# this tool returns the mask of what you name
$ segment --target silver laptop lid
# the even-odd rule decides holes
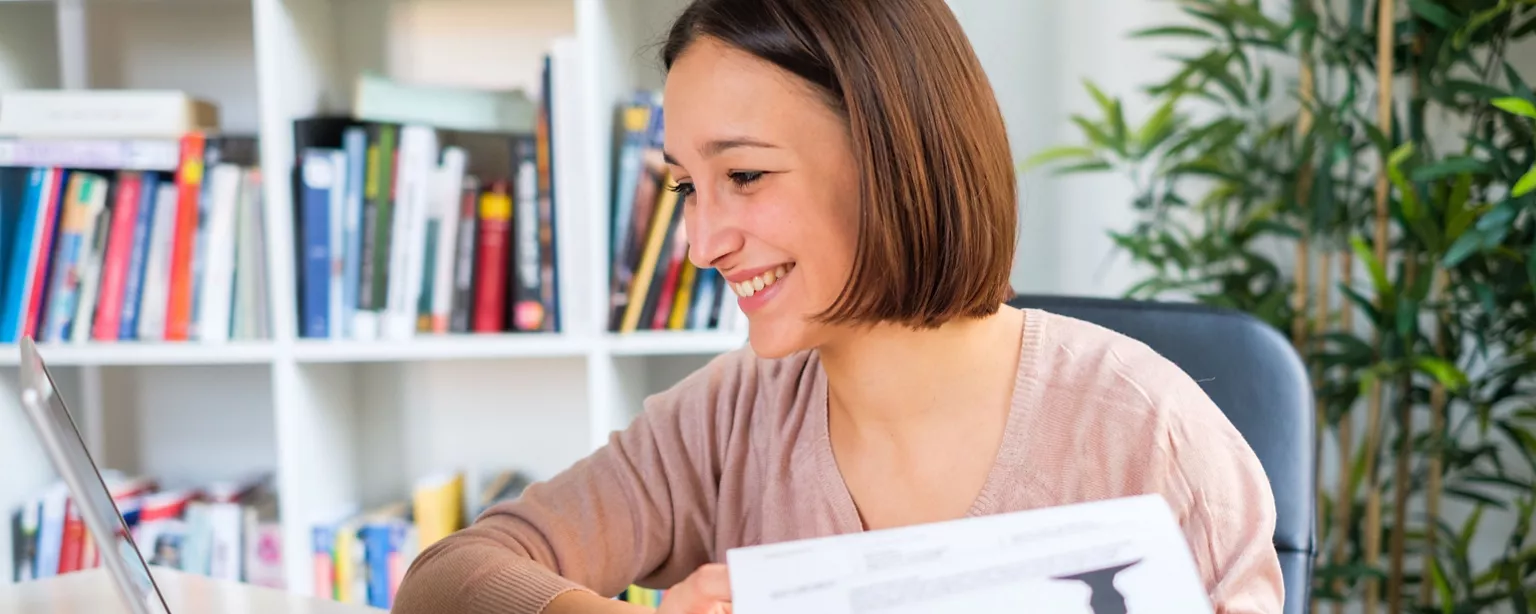
[[[75,424],[31,338],[24,336],[20,341],[20,366],[21,406],[35,429],[52,463],[68,487],[71,498],[101,553],[102,565],[107,569],[124,600],[134,614],[168,614],[168,607],[129,533],[128,529]]]

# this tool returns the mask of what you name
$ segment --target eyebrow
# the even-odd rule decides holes
[[[729,149],[747,147],[775,149],[779,146],[749,137],[736,137],[734,138],[718,139],[707,142],[701,150],[705,157],[713,157]],[[668,152],[663,151],[665,162],[672,165],[679,165],[674,157]]]

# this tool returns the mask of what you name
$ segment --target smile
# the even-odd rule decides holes
[[[772,286],[787,275],[795,267],[794,262],[780,266],[760,274],[749,280],[729,284],[734,292],[741,298],[749,298],[762,291]]]

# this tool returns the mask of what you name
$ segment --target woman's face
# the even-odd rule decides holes
[[[808,320],[835,302],[851,272],[858,227],[859,177],[845,123],[805,81],[749,54],[706,37],[695,41],[671,66],[664,92],[665,149],[674,180],[685,196],[684,223],[690,244],[689,257],[698,268],[717,268],[732,288],[750,322],[750,340],[757,355],[777,357],[828,342],[836,331]]]

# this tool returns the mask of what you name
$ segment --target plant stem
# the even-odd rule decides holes
[[[1377,455],[1381,427],[1382,393],[1381,377],[1374,377],[1371,382],[1367,408],[1367,431],[1365,437],[1366,450],[1362,461],[1366,463],[1367,488],[1365,542],[1364,558],[1367,566],[1376,568],[1380,561],[1381,521],[1381,501]],[[1382,132],[1390,137],[1392,133],[1395,24],[1395,0],[1379,0],[1377,19],[1377,46],[1378,124]],[[1375,194],[1375,259],[1385,267],[1387,251],[1389,185],[1385,157],[1378,172]],[[1379,593],[1376,578],[1366,579],[1363,614],[1376,614],[1379,601]],[[1382,347],[1381,323],[1374,323],[1375,355],[1380,359]],[[1386,298],[1378,293],[1375,298],[1379,311]]]
[[[1408,519],[1407,508],[1412,479],[1411,468],[1413,435],[1414,431],[1412,410],[1414,402],[1412,383],[1413,375],[1411,369],[1401,375],[1397,417],[1397,429],[1400,441],[1395,465],[1393,523],[1390,545],[1390,569],[1388,587],[1388,609],[1391,614],[1402,614],[1404,605],[1404,572]],[[1414,34],[1412,44],[1411,90],[1409,108],[1409,122],[1413,127],[1411,139],[1423,139],[1423,87],[1421,66],[1426,42],[1425,33],[1421,30]],[[1412,288],[1415,284],[1419,259],[1416,242],[1406,240],[1403,248],[1405,264],[1404,277],[1398,288]],[[1404,356],[1413,355],[1413,339],[1402,339]]]
[[[1425,530],[1424,562],[1423,567],[1426,573],[1437,557],[1436,548],[1437,527],[1433,526],[1438,517],[1442,483],[1442,443],[1445,427],[1445,409],[1447,402],[1445,386],[1437,380],[1431,387],[1431,423],[1429,437],[1432,447],[1428,460],[1428,477],[1426,489],[1426,516],[1430,525]],[[1438,358],[1446,358],[1446,338],[1450,335],[1444,309],[1440,307],[1437,311],[1434,352]],[[1435,593],[1431,582],[1426,579],[1420,583],[1420,603],[1427,608],[1434,605]],[[1436,268],[1431,297],[1439,297],[1444,291],[1448,278],[1446,269]]]
[[[1403,598],[1404,568],[1408,519],[1407,508],[1412,478],[1411,471],[1411,462],[1413,435],[1413,418],[1412,371],[1400,375],[1400,394],[1397,400],[1398,411],[1397,415],[1399,442],[1395,465],[1393,523],[1390,544],[1390,569],[1387,594],[1389,613],[1400,614],[1403,610]],[[1403,287],[1411,287],[1414,283],[1418,261],[1417,254],[1407,254]],[[1405,346],[1411,341],[1405,340]]]

